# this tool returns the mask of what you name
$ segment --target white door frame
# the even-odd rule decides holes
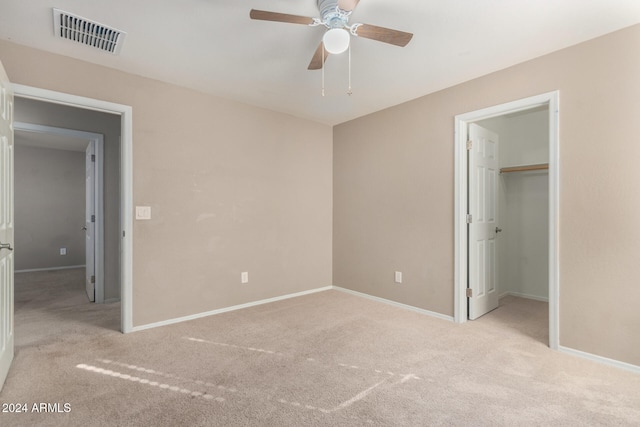
[[[467,322],[467,299],[466,294],[468,270],[467,243],[468,239],[466,216],[468,210],[467,201],[468,187],[467,165],[468,155],[466,148],[468,124],[490,118],[542,106],[548,106],[549,120],[549,283],[549,347],[557,350],[559,346],[559,271],[558,254],[559,185],[559,92],[555,91],[455,116],[455,178],[454,245],[455,249],[454,270],[454,322],[459,323]]]
[[[104,303],[104,214],[103,191],[103,176],[104,136],[98,133],[88,132],[65,128],[56,127],[20,122],[14,122],[14,131],[23,131],[86,140],[87,143],[94,142],[96,147],[96,154],[95,169],[96,177],[93,189],[95,202],[93,207],[96,215],[94,248],[95,258],[95,303]]]
[[[125,105],[38,88],[17,84],[13,84],[15,96],[91,110],[121,115],[121,143],[120,176],[121,185],[120,198],[120,207],[121,243],[120,247],[121,283],[121,332],[126,333],[132,332],[132,238],[133,234],[132,201],[132,107]]]

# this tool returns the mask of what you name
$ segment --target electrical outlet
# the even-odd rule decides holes
[[[67,249],[65,248],[60,248],[60,255],[66,255],[67,253]]]
[[[248,283],[249,279],[248,272],[242,272],[241,275],[241,283],[244,284]]]
[[[396,271],[395,274],[395,283],[402,283],[402,272]]]

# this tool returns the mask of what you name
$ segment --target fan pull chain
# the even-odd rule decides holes
[[[322,44],[322,65],[321,69],[322,75],[322,89],[321,93],[323,98],[325,95],[325,84],[324,65],[325,61],[324,54],[325,54],[324,41]]]
[[[349,82],[347,94],[350,96],[352,95],[351,76],[351,44],[349,44],[348,51],[348,80]]]

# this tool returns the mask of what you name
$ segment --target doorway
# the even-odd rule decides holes
[[[16,212],[23,219],[21,227],[16,227],[16,239],[21,247],[24,262],[16,265],[16,273],[58,269],[85,267],[85,285],[87,296],[91,302],[105,303],[104,276],[104,213],[103,192],[104,138],[102,134],[14,121],[15,146],[21,149],[16,151],[16,157],[24,155],[25,168],[38,170],[39,179],[17,167],[14,171],[15,175],[26,174],[20,179],[16,179],[16,201],[25,200],[24,213]],[[81,192],[85,193],[83,212],[73,207],[78,204]],[[16,98],[16,111],[20,114],[21,99]],[[52,205],[60,207],[54,214],[51,210]],[[79,225],[80,216],[84,216],[83,225]],[[49,200],[47,207],[41,205],[44,200]],[[51,222],[52,218],[60,223],[54,226]],[[38,167],[38,159],[46,164]],[[20,210],[21,204],[16,202],[16,210]],[[62,260],[57,256],[67,258],[72,260]],[[30,182],[34,178],[41,182]],[[84,175],[79,174],[80,170],[84,170]]]
[[[527,111],[544,110],[548,116],[548,279],[549,325],[549,346],[554,349],[558,349],[558,249],[557,236],[559,188],[558,183],[559,164],[558,159],[558,107],[559,95],[557,91],[456,116],[455,121],[455,242],[455,261],[454,318],[457,323],[465,323],[469,317],[469,304],[473,304],[473,292],[467,293],[468,285],[471,281],[470,256],[475,256],[468,251],[472,219],[468,216],[470,203],[469,198],[478,190],[470,187],[467,165],[471,156],[468,147],[470,125],[485,120],[522,113]],[[494,224],[495,231],[494,236],[498,234],[499,227]],[[499,293],[499,288],[493,290]]]
[[[37,88],[17,84],[12,86],[16,97],[44,103],[76,108],[81,110],[108,113],[117,116],[121,132],[119,139],[121,149],[117,159],[119,180],[119,208],[117,214],[116,234],[119,269],[118,278],[121,307],[121,331],[125,333],[131,332],[132,327],[132,220],[132,108],[129,106]]]

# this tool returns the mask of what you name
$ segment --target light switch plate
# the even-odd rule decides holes
[[[136,206],[136,220],[147,220],[151,219],[151,207],[149,206]]]
[[[395,283],[402,283],[402,272],[397,271],[396,270],[394,280],[395,278]]]

